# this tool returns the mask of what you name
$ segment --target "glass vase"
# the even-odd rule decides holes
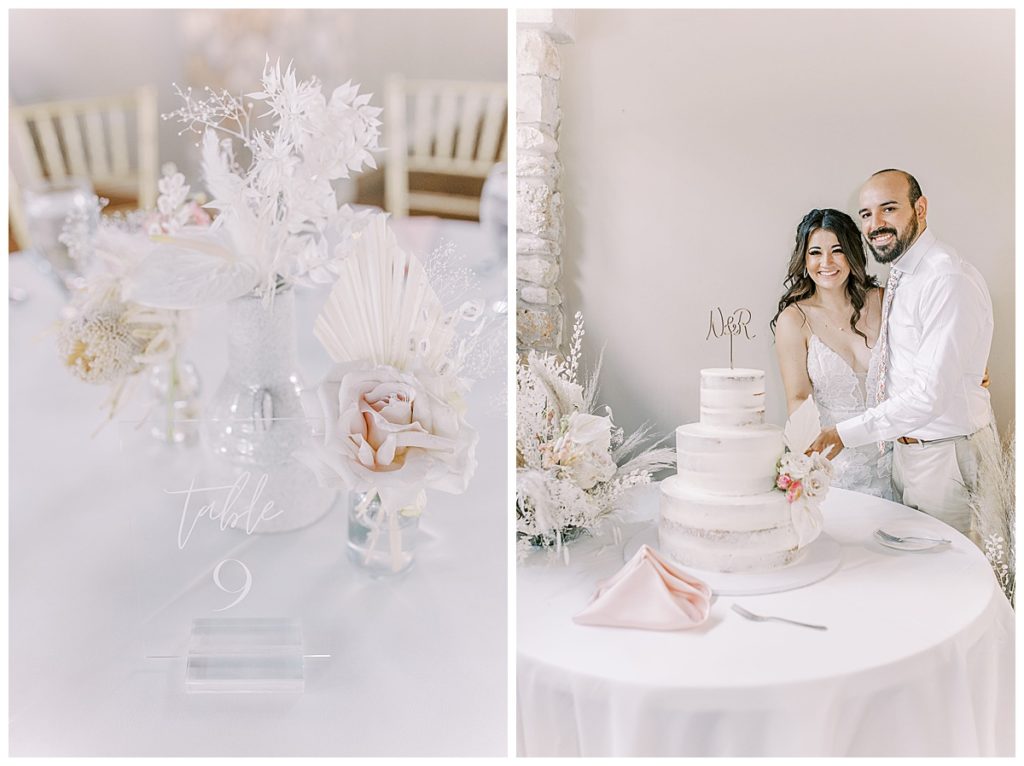
[[[31,249],[36,255],[40,269],[53,276],[66,295],[70,296],[85,285],[83,270],[86,264],[77,262],[72,256],[67,245],[60,240],[68,218],[72,214],[78,215],[88,231],[94,233],[98,226],[99,214],[92,185],[89,179],[81,177],[69,177],[59,180],[41,180],[24,189],[22,198]]]
[[[152,403],[152,412],[150,433],[156,440],[175,445],[192,446],[198,442],[199,436],[197,421],[200,416],[200,380],[193,363],[180,361],[176,355],[166,364],[156,364],[149,367],[148,382]]]
[[[374,576],[391,576],[401,574],[409,570],[414,563],[418,535],[419,519],[425,505],[425,493],[421,491],[416,504],[393,511],[384,511],[377,493],[349,492],[348,538],[349,557],[354,563]]]
[[[333,503],[336,493],[319,486],[314,475],[295,455],[309,444],[311,427],[302,404],[303,385],[297,362],[294,293],[290,288],[278,289],[272,300],[253,294],[234,299],[227,304],[228,370],[212,398],[204,421],[206,442],[216,460],[236,467],[238,475],[245,471],[255,478],[266,474],[266,497],[278,497],[286,506],[288,511],[259,525],[258,532],[284,532],[308,526],[323,517]]]

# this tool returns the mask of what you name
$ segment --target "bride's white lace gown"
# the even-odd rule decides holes
[[[807,367],[813,390],[813,397],[820,413],[822,428],[830,427],[843,420],[860,414],[873,405],[877,389],[878,359],[877,351],[872,353],[868,371],[864,373],[856,373],[844,359],[813,333],[808,344]],[[886,443],[885,452],[880,452],[876,442],[857,448],[846,448],[832,461],[836,472],[832,482],[833,486],[891,499],[891,443]]]

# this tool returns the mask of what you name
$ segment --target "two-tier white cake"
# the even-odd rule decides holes
[[[784,493],[774,489],[778,460],[784,451],[782,428],[765,423],[765,372],[751,369],[706,369],[701,371],[700,402],[700,422],[681,426],[676,430],[677,474],[661,482],[660,549],[678,562],[700,569],[722,572],[753,572],[781,567],[795,560],[799,540],[791,522],[790,507]]]

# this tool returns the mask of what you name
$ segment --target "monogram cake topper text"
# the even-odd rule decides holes
[[[734,347],[733,340],[735,336],[742,334],[748,341],[757,337],[749,331],[749,326],[752,316],[750,310],[745,308],[738,308],[726,316],[721,307],[715,307],[710,310],[709,329],[705,339],[709,340],[713,337],[717,339],[727,335],[729,339],[730,369],[734,368]]]

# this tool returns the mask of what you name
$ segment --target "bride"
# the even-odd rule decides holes
[[[882,290],[874,276],[867,275],[859,228],[850,216],[833,209],[811,210],[797,227],[796,242],[784,284],[786,289],[770,324],[776,336],[776,349],[790,415],[809,396],[813,396],[820,413],[823,428],[859,414],[875,404],[878,366],[877,342],[881,326]],[[836,472],[831,485],[891,499],[891,444],[886,443],[883,450],[876,444],[844,450],[832,461]]]

